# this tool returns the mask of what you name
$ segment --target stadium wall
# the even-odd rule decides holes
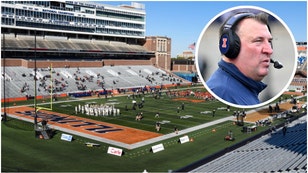
[[[153,65],[151,61],[152,60],[104,60],[104,65],[129,65],[127,66],[132,65]]]
[[[196,71],[196,67],[193,63],[193,65],[181,64],[173,64],[172,71],[175,72],[179,72],[183,71],[181,72],[185,71],[196,72],[197,70]]]
[[[37,60],[36,62],[36,67],[39,68],[45,68],[50,67],[51,63],[53,68],[64,68],[65,66],[74,67],[100,67],[104,66],[123,65],[153,65],[151,61],[152,60],[114,60],[110,59],[112,60],[105,60],[101,61],[95,60],[91,61],[77,60],[62,60],[64,61],[58,60]],[[34,68],[35,66],[35,62],[32,60],[18,59],[10,58],[6,58],[5,61],[5,65],[8,66],[20,66],[28,68]],[[4,59],[1,59],[1,66],[4,66]]]
[[[155,62],[151,62],[156,66],[165,70],[170,71],[171,67],[171,58],[170,54],[164,53],[156,53],[157,55],[155,56],[157,56],[155,60]]]
[[[24,101],[34,99],[34,96],[28,97],[24,96],[26,97],[19,97],[11,98],[1,99],[1,103],[7,102],[8,103],[13,102]],[[37,100],[46,99],[46,98],[50,98],[50,96],[44,96],[40,95],[36,97]],[[62,93],[60,94],[56,94],[56,96],[57,98],[62,97],[67,97],[67,94],[66,93]]]
[[[4,59],[5,61],[5,65],[8,66],[25,66],[24,62],[25,63],[22,59],[13,59],[5,58],[7,59],[1,58],[1,66],[4,66]]]

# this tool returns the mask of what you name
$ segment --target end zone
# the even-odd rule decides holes
[[[162,134],[146,131],[128,127],[108,123],[89,119],[76,116],[63,114],[55,112],[45,110],[41,110],[37,113],[38,117],[38,121],[42,121],[43,119],[47,119],[49,126],[55,129],[81,136],[97,140],[103,142],[115,145],[121,145],[122,147],[127,146],[124,148],[130,148],[129,145],[157,137],[162,136]],[[8,109],[8,115],[13,117],[19,119],[30,122],[34,122],[34,118],[35,114],[34,108],[23,106],[25,107],[15,107]]]

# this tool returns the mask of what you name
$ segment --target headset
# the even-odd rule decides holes
[[[234,28],[242,19],[255,16],[255,14],[253,13],[245,12],[243,13],[238,13],[228,19],[228,21],[224,24],[222,33],[221,34],[219,41],[219,47],[221,54],[222,54],[231,59],[235,59],[238,55],[240,51],[241,44],[239,36],[236,34]],[[274,64],[274,68],[280,69],[284,66],[279,62],[272,59],[269,62]],[[271,33],[271,31],[269,25],[268,27]]]
[[[251,16],[255,16],[255,14],[253,13],[238,13],[231,17],[225,24],[219,40],[219,47],[221,54],[222,54],[231,59],[235,59],[238,55],[240,51],[240,47],[241,45],[239,36],[235,33],[234,28],[241,20],[247,17]]]

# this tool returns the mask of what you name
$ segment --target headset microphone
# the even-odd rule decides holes
[[[279,69],[280,69],[284,66],[278,61],[276,61],[272,59],[270,59],[270,63],[273,63],[274,64],[274,68]]]

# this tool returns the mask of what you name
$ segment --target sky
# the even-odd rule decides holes
[[[145,5],[146,19],[146,32],[145,36],[165,36],[171,38],[172,43],[171,50],[171,57],[175,57],[179,54],[186,50],[192,50],[188,48],[190,44],[197,42],[200,35],[207,23],[223,11],[236,6],[256,6],[267,10],[279,17],[287,26],[290,30],[297,42],[307,41],[307,1],[134,1]],[[105,1],[99,3],[114,5],[121,5],[123,4],[130,5],[132,1]]]

